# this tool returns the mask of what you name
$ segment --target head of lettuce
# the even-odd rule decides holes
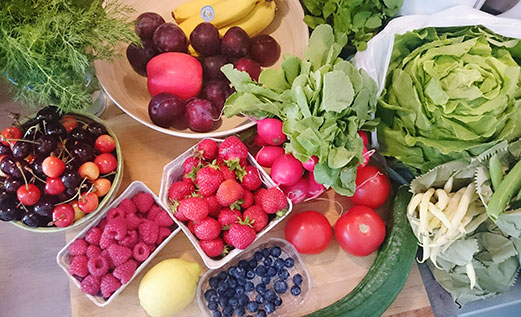
[[[521,68],[518,63],[521,59],[521,41],[502,37],[481,26],[451,28],[429,28],[413,31],[396,37],[384,90],[379,100],[377,115],[381,120],[378,133],[384,155],[397,158],[415,171],[425,172],[438,165],[448,161],[477,155],[502,140],[513,140],[521,137]]]

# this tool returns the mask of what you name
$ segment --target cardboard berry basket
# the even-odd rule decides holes
[[[171,204],[168,197],[168,191],[170,186],[173,182],[181,180],[183,176],[183,162],[189,157],[193,155],[198,144],[197,143],[164,167],[159,198],[162,203],[170,209]],[[174,220],[186,235],[201,257],[206,266],[210,269],[217,269],[221,267],[243,252],[242,250],[235,248],[225,255],[217,259],[207,256],[201,248],[199,244],[199,240],[189,229],[183,222],[174,217]],[[262,182],[262,186],[266,188],[276,187],[276,184],[257,162],[251,154],[248,154],[248,163],[256,167],[259,171]],[[285,218],[292,210],[292,202],[286,197],[288,204],[288,210],[281,218],[274,218],[269,221],[266,227],[257,234],[253,244]],[[220,139],[212,139],[219,144],[225,141]]]
[[[123,193],[103,210],[97,219],[86,227],[66,245],[57,253],[57,263],[65,272],[77,287],[81,289],[81,282],[69,273],[70,263],[70,256],[68,250],[69,246],[77,239],[83,238],[89,229],[95,226],[97,226],[100,221],[105,218],[109,210],[118,206],[123,199],[132,197],[139,192],[145,192],[152,195],[156,204],[160,207],[168,211],[168,210],[153,192],[143,183],[139,181],[134,181],[127,187]],[[153,253],[150,254],[146,260],[139,265],[128,283],[124,284],[107,299],[100,296],[92,296],[88,294],[85,294],[88,298],[98,306],[103,307],[111,303],[125,288],[148,264],[163,248],[175,235],[179,233],[180,228],[175,224],[174,229],[171,233],[161,244],[157,246]],[[168,214],[173,218],[170,212]]]

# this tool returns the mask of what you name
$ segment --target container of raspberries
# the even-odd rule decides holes
[[[171,215],[152,191],[141,182],[137,181],[131,183],[121,195],[105,209],[97,220],[88,226],[64,247],[57,255],[58,264],[78,287],[97,305],[101,307],[108,305],[160,251],[180,230],[173,220]]]
[[[246,315],[265,316],[272,314],[278,316],[295,315],[304,303],[311,287],[311,281],[309,273],[297,250],[289,243],[282,239],[272,238],[268,240],[256,243],[253,247],[233,260],[222,268],[206,272],[199,281],[197,293],[197,299],[200,310],[207,316],[241,316]]]
[[[159,199],[173,212],[174,219],[192,243],[208,268],[213,269],[221,267],[238,255],[251,244],[269,231],[292,211],[292,203],[276,185],[250,154],[244,143],[237,136],[231,136],[224,140],[214,139],[204,139],[164,167]]]

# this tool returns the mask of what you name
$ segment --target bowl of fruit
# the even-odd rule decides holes
[[[62,231],[77,227],[91,220],[112,200],[120,185],[122,177],[123,161],[120,145],[114,132],[97,117],[84,113],[76,113],[60,114],[55,107],[46,107],[33,116],[25,120],[3,130],[0,147],[0,179],[2,186],[0,190],[0,220],[10,222],[16,226],[29,231],[49,233]]]
[[[231,63],[238,69],[247,72],[253,80],[257,80],[262,68],[281,64],[284,53],[302,56],[308,43],[309,31],[303,20],[304,13],[299,0],[246,0],[242,1],[226,0],[162,1],[125,1],[136,10],[136,32],[142,43],[120,46],[121,55],[127,56],[113,61],[95,61],[97,78],[112,101],[134,119],[151,128],[170,135],[187,138],[224,137],[244,130],[256,124],[244,116],[222,117],[222,109],[226,100],[235,91],[220,69],[223,65]]]

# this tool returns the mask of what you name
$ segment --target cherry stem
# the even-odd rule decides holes
[[[117,173],[114,171],[111,172],[100,176],[99,178],[105,178],[112,175],[114,175]]]
[[[38,142],[24,139],[7,138],[3,137],[2,137],[2,139],[10,143],[11,141],[20,142],[24,142],[34,144],[39,144]]]
[[[43,183],[46,183],[46,181],[45,181],[40,178],[30,169],[26,169],[33,177]]]
[[[27,178],[26,177],[23,169],[22,168],[20,163],[18,161],[16,164],[17,167],[20,171],[24,180],[25,186],[26,186],[26,190],[29,190]]]
[[[81,188],[84,184],[87,179],[87,177],[85,177],[82,181],[78,187],[78,190],[76,194],[70,198],[62,202],[55,204],[55,206],[57,206],[63,204],[68,203],[72,201],[78,197],[81,196]]]

